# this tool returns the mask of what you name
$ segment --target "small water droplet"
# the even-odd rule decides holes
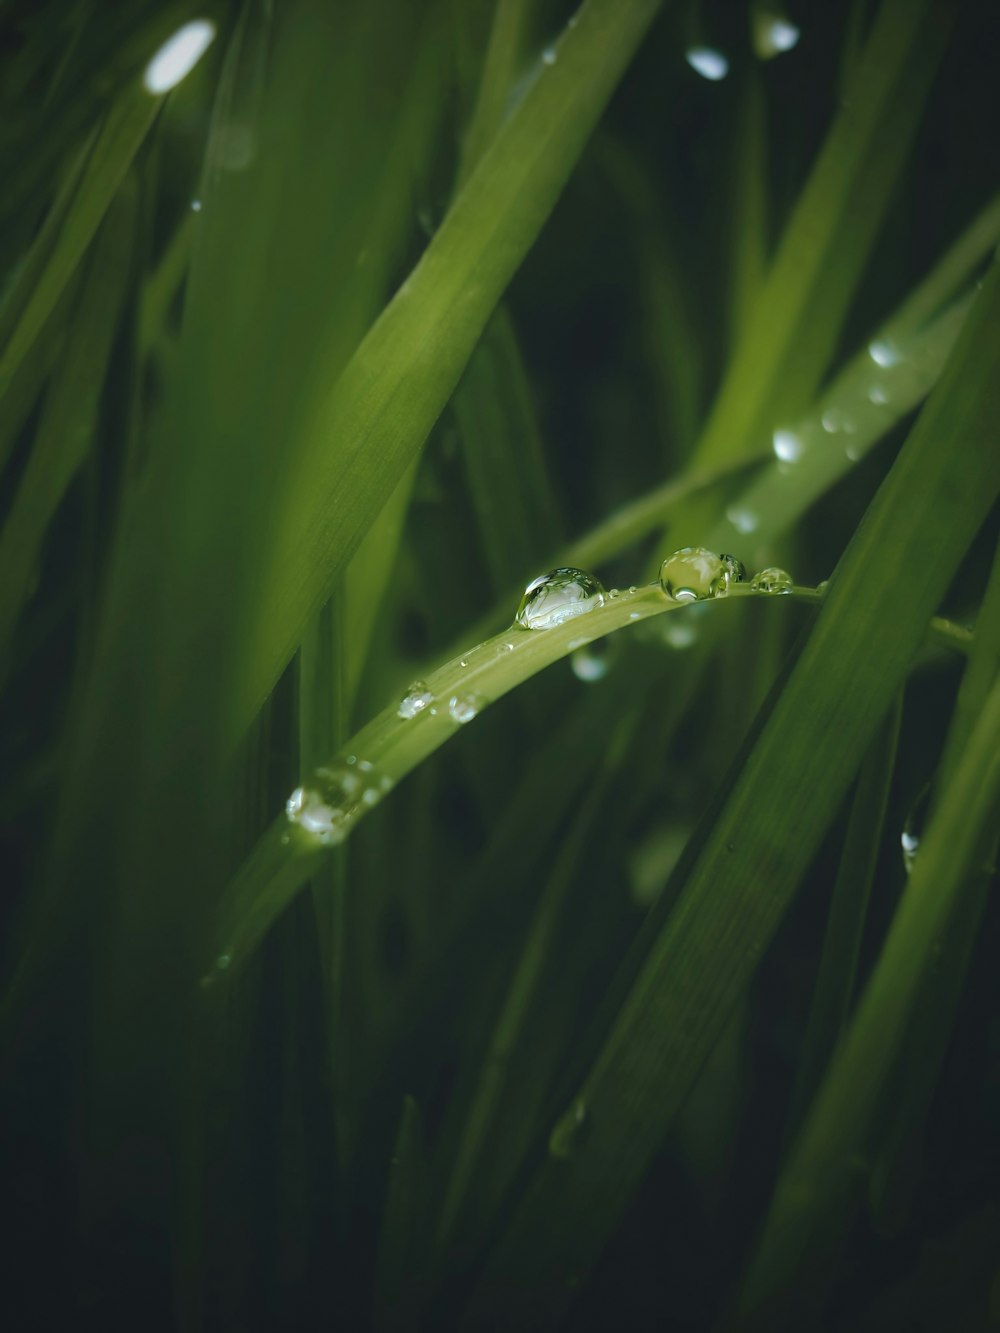
[[[804,449],[802,438],[789,430],[776,430],[773,435],[773,450],[777,458],[782,461],[788,463],[796,461],[801,455]]]
[[[501,643],[498,649],[498,655],[506,655],[514,650],[514,643],[507,641]]]
[[[816,592],[825,594],[828,588],[829,584],[829,580],[822,580],[816,587]]]
[[[773,7],[753,10],[753,44],[756,56],[764,61],[792,50],[798,43],[800,36],[800,29],[784,15],[775,12]]]
[[[202,209],[202,201],[196,198],[191,201],[190,206],[191,210],[195,212],[200,212]]]
[[[216,968],[221,971],[228,969],[231,964],[232,960],[231,954],[224,952],[217,957],[215,964]]]
[[[755,575],[750,584],[752,591],[770,594],[789,594],[793,591],[794,583],[790,575],[784,570],[777,567],[768,567]]]
[[[730,554],[720,553],[719,557],[726,569],[727,586],[736,583],[742,583],[746,581],[746,570],[744,564],[738,559]]]
[[[845,446],[844,452],[847,459],[852,462],[858,462],[862,455],[862,450],[857,443],[852,443]]]
[[[728,520],[739,533],[748,534],[756,530],[760,519],[755,513],[744,506],[735,505],[729,507],[726,511],[726,516]]]
[[[583,1142],[588,1124],[588,1111],[583,1098],[577,1098],[567,1112],[557,1121],[550,1134],[549,1145],[550,1156],[565,1160],[573,1157]]]
[[[628,589],[629,595],[635,595],[637,591],[636,585],[630,585]]]
[[[515,617],[515,623],[525,630],[546,630],[562,624],[571,619],[599,608],[604,602],[604,591],[600,583],[588,573],[577,568],[560,567],[536,578],[526,588]]]
[[[545,48],[542,54],[542,60],[545,65],[550,66],[555,65],[557,58],[557,50],[553,45]]]
[[[581,646],[574,651],[570,659],[571,670],[578,680],[589,683],[601,680],[607,675],[617,654],[618,646],[617,636],[610,636],[592,643]]]
[[[885,368],[898,364],[901,359],[901,355],[897,347],[889,339],[876,339],[869,344],[868,351],[869,357],[878,365]]]
[[[697,628],[689,613],[685,611],[665,614],[661,619],[663,623],[662,637],[665,643],[674,650],[682,651],[692,646],[697,641],[698,633]]]
[[[662,591],[674,601],[683,602],[701,601],[724,595],[728,588],[730,572],[723,560],[704,547],[685,547],[675,552],[661,563],[659,578]]]
[[[887,405],[889,401],[889,397],[886,391],[881,385],[875,384],[870,387],[867,395],[870,402],[876,405]]]
[[[930,802],[931,784],[927,783],[920,790],[905,819],[900,838],[900,842],[903,862],[907,877],[911,874],[917,857]]]
[[[397,714],[401,719],[413,719],[431,703],[434,697],[425,682],[419,680],[411,683],[399,704]]]
[[[621,594],[619,588],[612,588],[608,594],[608,600],[615,600],[619,598]]]
[[[474,693],[453,695],[449,702],[449,714],[452,720],[460,725],[464,725],[472,721],[481,710],[485,702],[482,697]]]
[[[727,57],[719,50],[705,46],[691,46],[685,53],[685,58],[691,67],[704,78],[710,81],[718,81],[726,77],[729,70],[729,63]]]

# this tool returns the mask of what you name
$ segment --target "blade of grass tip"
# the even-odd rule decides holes
[[[997,837],[987,835],[985,845],[960,889],[951,922],[935,944],[937,963],[922,979],[902,1058],[903,1080],[891,1121],[878,1146],[870,1193],[871,1208],[880,1230],[892,1230],[908,1205],[925,1124],[954,1027],[973,950],[986,907],[997,853]],[[998,548],[977,623],[973,647],[964,673],[932,793],[930,820],[951,784],[957,766],[1000,670],[1000,552]]]
[[[551,951],[552,936],[561,923],[589,830],[599,818],[608,787],[623,762],[639,716],[634,708],[616,728],[609,751],[602,757],[600,770],[578,803],[570,827],[561,844],[521,948],[483,1058],[476,1084],[468,1105],[452,1162],[437,1227],[437,1249],[444,1254],[454,1242],[454,1233],[470,1188],[475,1184],[479,1161],[488,1148],[508,1076],[509,1062],[522,1040],[525,1025],[530,1021],[534,999]],[[475,1203],[481,1216],[492,1214],[480,1191]]]
[[[796,1272],[821,1234],[825,1215],[833,1209],[851,1176],[844,1169],[857,1145],[866,1141],[886,1076],[912,1017],[920,982],[932,964],[934,944],[954,913],[963,879],[974,870],[984,831],[994,829],[1000,795],[1000,680],[995,680],[935,815],[876,968],[844,1040],[827,1073],[819,1095],[783,1169],[743,1291],[742,1307],[748,1313],[765,1308],[792,1283]]]
[[[391,1157],[387,1192],[378,1246],[374,1299],[373,1326],[377,1333],[398,1333],[418,1327],[422,1290],[424,1283],[422,1256],[426,1246],[425,1214],[426,1168],[422,1119],[419,1106],[411,1095],[404,1097],[396,1139]]]
[[[696,451],[697,462],[708,464],[757,446],[777,421],[796,416],[809,403],[832,356],[852,297],[869,256],[896,181],[904,163],[950,31],[947,5],[929,0],[883,0],[846,103],[840,108],[784,233],[755,308],[733,357]]]
[[[250,613],[246,652],[239,658],[244,676],[232,693],[229,732],[235,740],[299,642],[303,627],[415,455],[455,385],[491,311],[542,226],[602,110],[659,7],[657,0],[591,0],[556,45],[554,64],[539,63],[534,80],[468,180],[419,263],[364,340],[311,424],[309,447],[276,510],[275,536]],[[343,442],[332,454],[329,439]]]
[[[31,455],[0,538],[0,678],[6,674],[10,641],[39,565],[44,539],[53,517],[75,474],[81,468],[96,428],[102,387],[131,267],[131,252],[134,239],[136,191],[128,182],[110,207],[90,259],[68,335],[65,356],[54,373]]]
[[[859,954],[878,857],[896,754],[902,711],[902,698],[899,694],[874,739],[862,765],[852,802],[830,908],[811,1006],[801,1046],[801,1057],[790,1106],[786,1136],[790,1141],[801,1124],[848,1019],[856,981]]]
[[[4,393],[17,367],[38,336],[70,278],[90,244],[113,197],[117,193],[127,171],[157,115],[161,99],[149,94],[143,87],[137,86],[126,89],[113,103],[101,127],[72,196],[61,210],[53,238],[47,243],[44,264],[22,300],[15,304],[16,317],[0,355],[0,394]]]
[[[986,444],[1000,400],[994,356],[1000,334],[1000,269],[993,267],[955,355],[843,557],[812,632],[684,885],[680,898],[650,950],[602,1048],[569,1107],[586,1107],[587,1136],[571,1159],[540,1163],[503,1236],[492,1252],[468,1311],[467,1326],[476,1327],[488,1311],[499,1326],[550,1328],[574,1297],[574,1289],[612,1232],[766,948],[919,644],[927,617],[942,597],[973,533],[988,513],[1000,488],[1000,455]],[[871,651],[874,626],[879,626],[879,653]],[[965,458],[962,470],[952,466],[956,450]]]
[[[743,75],[737,128],[734,136],[735,160],[732,170],[735,192],[735,201],[731,222],[732,266],[730,314],[730,346],[738,347],[760,297],[767,264],[768,189],[767,182],[767,136],[765,91],[762,77],[756,65],[749,65]]]

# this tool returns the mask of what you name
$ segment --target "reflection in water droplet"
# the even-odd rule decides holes
[[[704,547],[685,547],[675,552],[661,563],[659,578],[664,593],[674,601],[683,602],[699,601],[724,595],[728,588],[730,573],[722,559]]]
[[[725,78],[729,70],[729,63],[727,57],[719,50],[704,46],[692,46],[685,52],[685,57],[690,66],[703,77],[710,81],[718,81]]]
[[[522,598],[515,617],[515,623],[525,630],[546,630],[562,624],[571,619],[599,608],[604,602],[604,592],[600,583],[588,573],[577,568],[560,567],[538,577],[529,584]]]
[[[735,505],[729,507],[726,511],[726,516],[728,520],[739,533],[748,534],[756,530],[759,522],[758,516],[754,512],[743,506]]]
[[[786,571],[777,567],[768,567],[755,575],[750,584],[752,591],[771,594],[789,594],[793,591],[794,585],[792,578]]]
[[[485,702],[482,697],[474,693],[470,693],[452,696],[449,702],[449,716],[458,724],[463,725],[473,720],[481,710]]]
[[[397,709],[397,715],[404,719],[412,719],[425,709],[432,701],[434,696],[427,686],[425,682],[419,680],[410,684]]]
[[[801,438],[793,432],[786,430],[776,430],[773,435],[773,451],[778,459],[785,462],[795,462],[801,455],[804,447]]]
[[[582,1144],[587,1127],[588,1113],[586,1105],[582,1098],[577,1098],[569,1109],[556,1123],[551,1132],[549,1142],[549,1151],[551,1156],[564,1160],[571,1158]]]
[[[736,583],[746,582],[746,570],[744,564],[738,559],[730,554],[720,553],[719,557],[726,569],[727,586]]]

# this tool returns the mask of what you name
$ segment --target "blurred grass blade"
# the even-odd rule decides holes
[[[503,122],[516,76],[524,55],[526,33],[531,7],[527,0],[497,0],[472,116],[464,138],[462,162],[458,184],[463,185]]]
[[[753,64],[744,73],[735,143],[736,147],[733,171],[735,196],[731,225],[732,249],[732,277],[729,315],[731,347],[738,347],[759,300],[765,279],[768,257],[767,230],[768,225],[767,128],[767,110],[763,80],[757,67]]]
[[[6,390],[15,371],[41,331],[65,287],[84,254],[159,110],[160,102],[138,85],[125,90],[112,105],[86,161],[82,175],[64,209],[60,208],[52,242],[45,238],[45,257],[36,279],[31,264],[26,270],[35,280],[22,279],[28,287],[23,300],[13,306],[17,316],[0,352],[0,396]],[[37,244],[43,244],[44,231]]]
[[[876,238],[894,186],[903,167],[950,30],[947,5],[931,0],[883,0],[846,102],[841,107],[785,231],[759,299],[735,353],[697,449],[696,459],[706,465],[757,447],[783,419],[794,418],[807,406],[827,369],[852,298]]]
[[[229,734],[239,736],[294,650],[307,623],[418,450],[448,398],[492,310],[554,204],[597,119],[658,8],[657,0],[591,0],[559,41],[555,64],[540,65],[532,84],[471,175],[416,268],[371,330],[308,428],[308,445],[284,496],[279,499],[275,540],[253,608],[247,650],[240,658],[244,677],[233,692]]]
[[[427,1242],[425,1223],[426,1168],[423,1125],[419,1106],[412,1096],[405,1095],[390,1166],[387,1197],[383,1211],[376,1267],[374,1326],[376,1333],[398,1333],[418,1327],[421,1288],[424,1280],[422,1258]]]
[[[1000,679],[996,679],[930,827],[878,963],[848,1033],[829,1070],[813,1108],[781,1174],[743,1294],[743,1308],[750,1313],[781,1293],[821,1233],[824,1218],[842,1195],[850,1176],[844,1166],[866,1141],[885,1081],[911,1018],[921,979],[931,965],[933,947],[951,919],[963,881],[974,870],[984,831],[994,831],[1000,802]]]
[[[898,696],[874,739],[862,765],[852,802],[832,897],[812,1002],[801,1047],[802,1053],[789,1113],[789,1138],[798,1128],[845,1026],[854,995],[861,942],[867,916],[870,893],[875,874],[895,761],[902,710],[902,695]]]
[[[995,265],[942,379],[835,571],[816,626],[684,884],[676,907],[651,945],[598,1056],[574,1099],[586,1107],[588,1136],[572,1160],[540,1163],[490,1260],[468,1312],[468,1326],[475,1327],[489,1307],[500,1326],[550,1328],[611,1234],[776,930],[802,876],[919,644],[924,622],[944,594],[970,539],[994,504],[1000,485],[1000,455],[985,444],[1000,403],[995,351],[1000,342],[1000,270]],[[957,452],[966,460],[960,471],[951,464]]]
[[[54,372],[28,465],[0,536],[0,679],[5,675],[11,637],[39,566],[44,540],[53,517],[76,472],[81,467],[95,431],[111,347],[130,271],[135,226],[136,194],[133,181],[121,191],[108,212],[92,252],[69,330],[65,355]]]
[[[950,924],[935,944],[938,963],[924,975],[915,1003],[902,1060],[903,1076],[892,1118],[879,1143],[871,1186],[871,1207],[880,1231],[894,1231],[909,1204],[914,1172],[923,1146],[923,1129],[949,1045],[972,954],[986,907],[996,863],[997,836],[987,834],[981,855],[960,888]],[[934,779],[930,818],[951,786],[958,765],[1000,670],[1000,545],[977,622],[973,647],[963,676],[942,759]]]

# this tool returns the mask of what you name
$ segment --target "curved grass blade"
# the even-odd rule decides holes
[[[992,506],[1000,486],[1000,456],[985,444],[1000,402],[995,357],[1000,340],[1000,270],[994,267],[946,372],[836,570],[814,630],[689,874],[676,907],[651,945],[599,1053],[571,1103],[587,1107],[588,1137],[571,1159],[540,1163],[488,1263],[467,1314],[467,1326],[476,1327],[488,1308],[498,1323],[525,1328],[551,1328],[615,1226],[769,943],[860,759],[912,660],[926,619],[944,593],[970,538]],[[966,466],[957,474],[950,461],[955,450],[963,451]],[[871,653],[872,626],[879,626],[879,653]]]

